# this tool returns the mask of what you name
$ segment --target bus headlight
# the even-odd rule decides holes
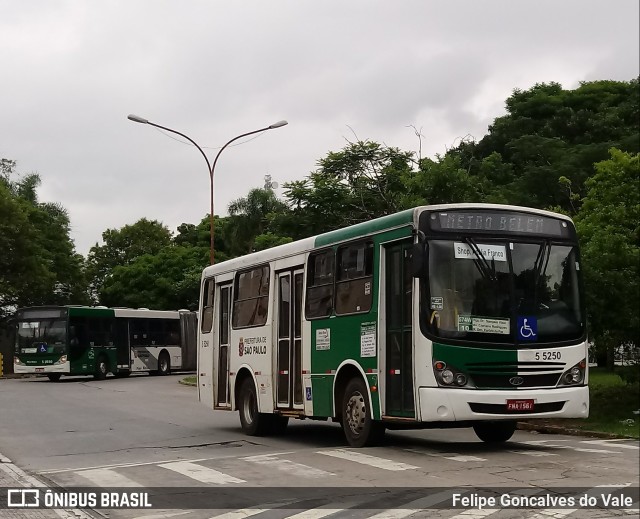
[[[568,370],[564,372],[559,381],[558,385],[576,385],[581,384],[584,380],[585,376],[586,362],[586,358],[581,361],[573,366]]]
[[[468,376],[452,366],[447,366],[445,362],[441,361],[435,361],[433,364],[434,373],[439,386],[450,387],[474,387],[470,381]]]
[[[56,364],[63,364],[67,362],[67,355],[62,355],[59,359],[59,360],[54,363]]]
[[[24,365],[24,364],[20,359],[19,357],[15,356],[14,359],[14,365]]]

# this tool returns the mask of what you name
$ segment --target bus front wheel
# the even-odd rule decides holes
[[[354,378],[348,384],[345,391],[342,408],[342,425],[344,433],[348,443],[353,447],[362,447],[379,443],[383,438],[385,430],[384,426],[379,422],[373,420],[372,411],[370,407],[367,388],[364,382],[359,378]]]
[[[512,436],[516,429],[516,421],[487,421],[485,422],[478,422],[473,425],[473,429],[480,440],[489,443],[499,443],[508,441]]]
[[[269,433],[270,420],[271,416],[264,414],[258,412],[256,388],[252,379],[248,377],[242,383],[240,389],[238,407],[241,426],[245,434],[252,436],[261,436]]]
[[[108,371],[109,373],[109,367],[107,358],[103,355],[98,357],[96,365],[96,370],[94,374],[94,379],[99,380],[104,380],[107,376]]]

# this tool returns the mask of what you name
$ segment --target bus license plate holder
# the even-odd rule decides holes
[[[507,411],[514,412],[530,412],[534,410],[534,399],[507,399],[506,402]]]
[[[35,372],[44,372],[44,368],[42,367],[36,367],[35,370]]]

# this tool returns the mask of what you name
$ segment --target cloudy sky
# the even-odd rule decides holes
[[[0,157],[18,161],[18,173],[38,172],[41,176],[40,200],[59,202],[69,211],[77,251],[85,255],[106,228],[118,228],[144,217],[159,220],[174,231],[181,222],[197,223],[209,210],[209,179],[205,161],[196,149],[147,126],[127,121],[130,112],[188,135],[203,147],[212,160],[220,146],[235,136],[286,119],[290,124],[223,152],[215,171],[215,213],[224,215],[229,202],[262,185],[267,174],[280,183],[305,177],[329,151],[337,151],[355,136],[417,152],[419,142],[411,125],[423,130],[423,155],[441,154],[468,134],[480,140],[495,117],[504,113],[504,102],[514,88],[526,89],[539,82],[555,81],[573,89],[582,81],[602,79],[629,80],[639,75],[639,0],[385,0],[223,0],[85,0],[0,0]]]

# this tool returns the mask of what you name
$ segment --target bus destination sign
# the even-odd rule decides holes
[[[540,215],[521,213],[497,211],[493,212],[489,211],[449,211],[431,215],[432,225],[436,230],[449,231],[459,230],[464,231],[477,231],[543,235],[560,237],[568,233],[568,224],[561,220]]]

